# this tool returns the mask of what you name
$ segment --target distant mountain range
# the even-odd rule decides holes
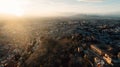
[[[65,18],[78,19],[120,19],[120,12],[113,13],[105,14],[79,14],[71,13],[67,12],[69,13],[65,13],[61,16],[57,16],[51,17],[47,16],[49,17],[36,17],[32,16],[34,17],[30,16],[31,20],[33,18],[55,18],[56,17],[61,18]],[[19,17],[12,15],[10,15],[0,14],[0,19],[10,19],[19,18]],[[25,18],[29,16],[23,16],[25,17],[21,17],[21,18]]]
[[[120,14],[112,14],[100,15],[88,14],[78,14],[74,15],[68,17],[70,18],[77,18],[80,19],[78,18],[83,19],[120,19]]]

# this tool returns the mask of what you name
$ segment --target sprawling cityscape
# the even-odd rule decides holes
[[[68,19],[59,18],[55,19],[43,20],[42,21],[38,19],[29,19],[28,23],[27,23],[23,25],[25,27],[21,28],[20,24],[16,26],[16,30],[10,30],[9,31],[10,27],[6,28],[8,24],[2,23],[1,22],[0,44],[0,67],[120,67],[120,20],[108,19]],[[8,25],[13,25],[16,23],[12,23]],[[17,29],[18,26],[20,29]]]
[[[0,67],[120,67],[120,8],[120,0],[0,0]]]

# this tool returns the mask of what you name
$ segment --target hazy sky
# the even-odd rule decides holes
[[[55,15],[64,14],[79,13],[84,13],[91,14],[89,13],[95,14],[93,13],[98,14],[103,14],[115,12],[120,12],[120,0],[0,0],[0,13],[8,14],[23,15],[47,15],[45,16],[50,15]]]

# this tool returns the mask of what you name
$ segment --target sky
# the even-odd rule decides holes
[[[72,14],[76,13],[89,14],[100,14],[115,13],[120,13],[120,0],[0,0],[0,14],[7,14],[11,15],[24,16],[22,15],[29,16],[52,16],[57,15]]]

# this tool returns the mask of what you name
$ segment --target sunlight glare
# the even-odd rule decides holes
[[[23,16],[24,12],[24,10],[22,6],[21,7],[22,3],[18,1],[12,0],[13,1],[8,2],[10,1],[2,1],[0,4],[0,13],[8,15],[6,14],[10,15],[21,16]]]

